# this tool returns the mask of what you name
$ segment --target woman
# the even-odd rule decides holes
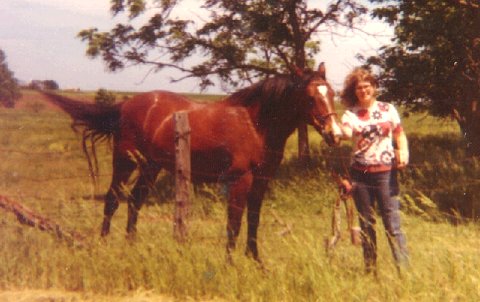
[[[404,168],[408,162],[409,153],[407,140],[401,124],[398,112],[392,104],[376,101],[377,80],[368,70],[357,68],[347,75],[341,97],[347,109],[342,117],[342,125],[344,137],[353,140],[353,149],[351,163],[352,193],[360,218],[360,224],[362,231],[362,244],[365,263],[367,272],[376,272],[377,247],[375,225],[375,202],[376,200],[385,227],[394,258],[398,267],[408,263],[408,254],[405,237],[400,227],[399,202],[391,188],[390,183],[393,168]]]

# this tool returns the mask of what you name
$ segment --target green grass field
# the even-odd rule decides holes
[[[27,105],[17,110],[0,109],[0,194],[21,202],[36,212],[53,220],[66,229],[78,231],[88,237],[82,245],[65,242],[48,233],[19,224],[13,214],[4,211],[0,212],[0,301],[236,301],[480,301],[480,246],[478,237],[480,226],[476,219],[480,210],[480,163],[464,159],[459,130],[453,122],[417,115],[404,119],[405,128],[410,139],[411,165],[402,175],[402,217],[411,255],[411,269],[398,277],[381,223],[377,227],[379,235],[379,271],[377,279],[364,273],[361,247],[350,245],[345,223],[343,237],[332,256],[326,256],[324,241],[331,231],[332,206],[338,194],[328,172],[329,166],[341,169],[347,157],[348,146],[328,150],[317,133],[310,132],[312,163],[307,169],[300,167],[296,159],[296,137],[292,136],[288,143],[285,159],[276,178],[272,182],[263,207],[259,232],[260,253],[264,262],[264,268],[244,256],[246,229],[244,223],[232,264],[226,263],[225,206],[224,187],[214,185],[196,187],[189,221],[189,234],[187,243],[179,244],[172,237],[173,189],[170,177],[162,174],[147,204],[140,213],[137,238],[133,241],[125,239],[126,205],[122,204],[113,219],[112,234],[104,241],[99,235],[104,203],[92,198],[93,190],[86,161],[81,150],[80,137],[70,129],[70,120],[64,113],[50,110],[31,94]],[[99,151],[100,175],[99,191],[103,194],[108,187],[111,171],[109,146],[103,144]]]

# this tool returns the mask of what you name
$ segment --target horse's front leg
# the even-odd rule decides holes
[[[260,212],[263,201],[264,195],[268,185],[268,180],[264,178],[260,179],[255,179],[253,184],[252,189],[248,197],[248,207],[247,220],[248,224],[247,245],[246,254],[253,257],[256,261],[260,262],[258,250],[257,239],[257,233],[260,220]]]
[[[231,261],[231,252],[235,247],[237,238],[239,234],[243,212],[246,205],[248,192],[250,191],[252,183],[253,177],[250,171],[243,175],[236,181],[230,184],[228,201],[227,218],[227,255]]]

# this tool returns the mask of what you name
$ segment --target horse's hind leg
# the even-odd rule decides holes
[[[246,204],[248,192],[249,192],[252,184],[253,177],[251,172],[248,172],[241,177],[235,182],[231,184],[229,190],[228,210],[227,217],[228,215],[227,228],[227,237],[228,235],[227,249],[228,257],[230,257],[230,253],[235,247],[237,238],[240,230],[242,217]]]
[[[119,199],[123,194],[123,190],[122,186],[127,182],[132,173],[136,168],[136,163],[127,157],[123,157],[119,156],[114,153],[113,160],[113,172],[112,181],[109,189],[107,193],[105,198],[104,215],[101,232],[101,236],[105,236],[109,234],[110,230],[111,219],[117,209],[119,205]]]
[[[142,206],[148,194],[149,190],[154,183],[157,175],[160,169],[156,165],[152,164],[146,164],[142,165],[139,177],[128,199],[128,211],[127,234],[132,237],[136,232],[136,225],[138,217],[138,213]]]

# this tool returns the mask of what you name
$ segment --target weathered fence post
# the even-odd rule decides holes
[[[178,112],[174,114],[175,134],[175,183],[176,185],[174,223],[174,235],[177,240],[181,242],[185,240],[187,233],[187,228],[186,219],[189,209],[191,186],[191,176],[190,141],[190,129],[187,112]]]

